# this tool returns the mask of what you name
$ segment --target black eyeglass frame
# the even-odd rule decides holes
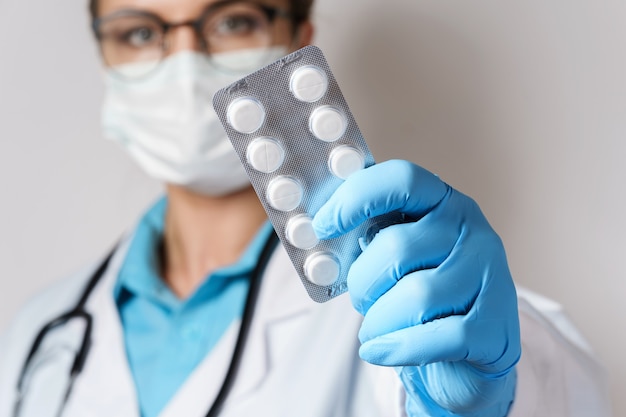
[[[235,4],[245,4],[254,6],[264,13],[270,23],[274,23],[275,19],[279,17],[289,19],[295,24],[294,15],[289,11],[285,9],[266,5],[258,2],[247,0],[223,0],[211,4],[206,8],[198,18],[180,22],[168,22],[155,13],[133,9],[125,9],[114,12],[108,15],[93,19],[91,27],[95,37],[99,42],[102,38],[100,28],[105,22],[121,17],[144,17],[152,19],[159,25],[163,32],[164,40],[167,36],[168,32],[172,29],[185,26],[191,27],[195,32],[205,52],[208,46],[202,34],[202,28],[206,20],[217,10],[223,7]],[[165,41],[161,47],[167,48]]]

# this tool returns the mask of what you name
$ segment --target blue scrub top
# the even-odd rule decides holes
[[[265,242],[273,230],[268,221],[260,230],[236,263],[212,272],[188,299],[180,300],[163,281],[160,275],[160,248],[162,240],[167,199],[163,198],[150,209],[139,222],[114,288],[114,296],[122,322],[127,358],[134,380],[142,417],[157,417],[194,369],[212,350],[230,325],[242,315],[251,274],[256,265]]]

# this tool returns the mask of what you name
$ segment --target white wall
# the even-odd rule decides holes
[[[507,246],[511,268],[518,283],[560,301],[595,348],[612,378],[615,416],[626,415],[626,400],[619,389],[626,385],[624,299],[626,295],[625,228],[626,199],[623,182],[626,177],[626,5],[624,0],[528,0],[516,2],[497,0],[317,0],[318,43],[325,51],[359,124],[378,160],[400,157],[411,159],[440,174],[447,182],[476,198]],[[96,53],[90,41],[84,1],[0,0],[0,255],[0,328],[31,294],[101,254],[135,218],[160,188],[145,178],[119,150],[99,138],[98,105],[102,94]]]

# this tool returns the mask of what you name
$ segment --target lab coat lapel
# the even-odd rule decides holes
[[[236,402],[254,391],[263,381],[271,369],[274,352],[277,348],[276,344],[280,344],[285,339],[275,338],[281,328],[289,328],[304,320],[316,305],[308,296],[282,245],[279,244],[270,259],[262,277],[262,283],[249,336],[241,363],[239,374],[228,401]]]
[[[85,323],[78,319],[69,321],[62,326],[47,333],[46,337],[41,341],[36,354],[29,363],[28,370],[25,374],[23,388],[24,398],[20,406],[18,415],[22,417],[39,417],[43,415],[49,415],[59,409],[63,408],[63,398],[70,383],[69,376],[69,371],[75,358],[75,354],[84,333]]]
[[[263,381],[270,371],[273,346],[270,342],[269,334],[276,334],[276,330],[286,323],[293,324],[303,320],[315,304],[309,299],[282,246],[278,245],[265,270],[252,324],[235,383],[226,401],[235,403],[252,393]],[[230,364],[240,325],[239,320],[231,326],[217,345],[196,369],[170,402],[160,417],[201,417],[206,415],[221,388]]]
[[[128,365],[123,337],[123,332],[119,316],[112,293],[121,263],[126,253],[128,242],[124,242],[116,252],[107,270],[93,292],[87,303],[87,309],[93,316],[94,323],[91,349],[84,370],[77,380],[68,404],[65,416],[88,417],[108,417],[112,416],[139,417],[139,411],[133,379]]]
[[[196,368],[161,413],[159,417],[186,417],[205,416],[218,394],[226,375],[236,340],[240,321],[231,325],[211,352]]]

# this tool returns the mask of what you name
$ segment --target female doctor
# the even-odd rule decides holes
[[[166,193],[104,259],[36,298],[22,310],[0,342],[0,417],[47,416],[81,417],[324,416],[608,416],[602,374],[584,342],[552,302],[514,287],[502,244],[474,202],[423,169],[407,161],[387,161],[351,175],[314,217],[314,229],[321,239],[339,236],[372,216],[399,210],[419,220],[382,229],[351,267],[348,280],[349,294],[320,305],[311,301],[304,290],[210,105],[213,92],[251,71],[311,42],[313,30],[309,17],[311,0],[92,0],[93,29],[105,65],[106,91],[102,119],[105,136],[119,143],[146,172],[166,185]]]

